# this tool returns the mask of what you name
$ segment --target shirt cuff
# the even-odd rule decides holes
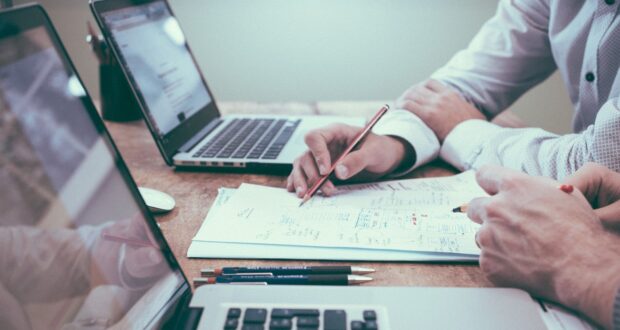
[[[501,127],[484,120],[468,120],[456,126],[448,135],[444,141],[440,151],[440,157],[456,168],[462,171],[468,170],[472,168],[473,164],[477,157],[483,150],[484,144],[492,139],[492,137],[501,131]]]
[[[436,158],[439,152],[440,145],[435,133],[418,117],[409,111],[398,109],[389,111],[373,128],[374,133],[380,135],[386,135],[398,137],[409,143],[415,152],[416,158],[414,164],[410,167],[398,172],[392,173],[391,177],[401,176],[406,174],[418,167]]]

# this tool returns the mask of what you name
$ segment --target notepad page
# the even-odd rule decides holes
[[[195,240],[218,242],[354,248],[470,254],[479,254],[473,238],[478,226],[461,214],[452,213],[451,208],[484,194],[476,184],[472,173],[466,173],[459,176],[443,178],[400,180],[369,185],[344,186],[336,196],[328,197],[316,196],[302,207],[298,207],[300,199],[283,189],[244,184],[230,196],[228,202],[218,208],[214,216],[205,221],[205,230],[200,230]]]

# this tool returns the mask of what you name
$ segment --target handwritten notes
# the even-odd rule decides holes
[[[478,254],[479,250],[475,245],[474,236],[478,227],[464,215],[451,213],[451,208],[485,194],[476,184],[472,173],[467,172],[457,176],[440,178],[404,180],[340,187],[337,196],[328,197],[316,196],[302,207],[298,207],[300,199],[283,189],[244,184],[236,190],[221,190],[212,210],[195,238],[201,241],[299,246],[308,246],[454,253],[463,254]]]

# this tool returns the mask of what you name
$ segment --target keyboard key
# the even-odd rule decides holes
[[[372,310],[365,310],[363,313],[363,317],[365,321],[371,320],[375,320],[377,319],[376,312]]]
[[[300,328],[318,328],[320,323],[319,324],[319,319],[315,317],[307,317],[303,316],[305,317],[299,317],[298,316],[296,325]]]
[[[365,330],[376,330],[378,329],[378,325],[376,321],[369,320],[371,321],[365,321]]]
[[[248,308],[250,309],[246,309],[244,317],[244,324],[252,323],[253,324],[264,324],[266,320],[267,313],[267,309],[260,309]]]
[[[239,308],[231,308],[228,310],[227,317],[229,319],[233,318],[235,319],[240,317],[241,313],[241,309]]]
[[[224,325],[224,329],[226,330],[237,329],[238,325],[238,319],[234,318],[232,319],[227,319]]]
[[[271,311],[271,318],[291,318],[296,316],[300,316],[319,317],[320,313],[318,309],[286,309],[276,308]]]
[[[346,314],[344,310],[324,310],[324,330],[346,330],[347,323],[346,320]]]
[[[364,330],[364,322],[360,321],[352,321],[351,324],[351,330]]]
[[[272,318],[269,328],[271,330],[288,330],[292,328],[292,323],[291,319],[287,318],[275,318],[277,319]]]
[[[260,324],[244,324],[241,329],[244,330],[264,330],[264,326]]]

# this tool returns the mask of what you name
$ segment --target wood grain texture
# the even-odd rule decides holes
[[[175,198],[177,206],[172,212],[157,219],[166,238],[188,278],[198,277],[201,268],[240,265],[300,265],[339,264],[335,262],[313,262],[250,260],[187,259],[186,254],[192,239],[200,226],[216,196],[219,187],[228,187],[235,188],[244,182],[284,188],[286,176],[176,171],[165,164],[143,121],[129,123],[105,122],[138,185],[156,189],[166,192]],[[370,285],[397,286],[437,286],[482,287],[491,285],[483,276],[477,265],[469,264],[381,263],[356,263],[378,269]],[[357,115],[370,116],[385,102],[321,102],[310,104],[296,103],[260,104],[249,102],[220,103],[221,113],[267,113],[308,115],[312,114]],[[416,170],[410,177],[430,177],[452,175],[455,171],[446,163],[436,162]]]

